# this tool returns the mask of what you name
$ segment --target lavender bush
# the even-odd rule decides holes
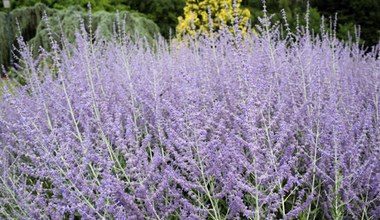
[[[366,54],[356,43],[348,44],[338,41],[329,31],[313,38],[307,27],[282,38],[278,26],[269,24],[269,18],[264,17],[259,28],[260,35],[245,36],[244,41],[239,33],[222,32],[206,37],[189,38],[183,44],[158,40],[152,46],[142,40],[135,42],[122,34],[110,41],[93,40],[84,31],[77,35],[75,44],[63,43],[63,50],[52,40],[53,54],[41,50],[36,61],[27,46],[20,41],[21,66],[28,85],[13,90],[12,94],[5,88],[0,107],[0,217],[8,219],[290,219],[380,219],[380,72],[379,45]]]

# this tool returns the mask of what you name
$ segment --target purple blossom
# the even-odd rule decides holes
[[[227,33],[215,33],[215,43],[207,38],[191,39],[187,45],[157,40],[153,46],[142,40],[136,42],[126,38],[121,41],[90,41],[86,33],[78,33],[76,43],[61,49],[56,45],[53,54],[42,51],[36,60],[26,46],[21,41],[19,73],[25,73],[28,85],[17,87],[12,93],[6,88],[0,106],[0,218],[51,218],[55,219],[81,217],[85,219],[113,218],[118,219],[164,219],[175,217],[183,219],[260,218],[274,219],[309,218],[332,218],[338,216],[349,219],[378,219],[380,215],[380,98],[379,51],[365,52],[356,44],[343,44],[326,33],[313,38],[307,34],[298,33],[291,38],[282,39],[275,24],[270,27],[266,17],[259,36],[233,36]]]

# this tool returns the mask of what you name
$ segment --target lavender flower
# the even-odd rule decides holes
[[[245,218],[288,219],[295,218],[378,219],[380,215],[380,83],[378,51],[364,53],[357,44],[347,45],[327,33],[314,37],[306,33],[288,33],[287,39],[282,39],[277,26],[270,23],[270,16],[264,17],[260,35],[233,36],[227,32],[214,33],[214,39],[203,38],[191,39],[183,44],[167,43],[159,38],[152,46],[142,40],[133,41],[125,37],[106,42],[99,39],[92,42],[86,33],[78,33],[76,43],[61,49],[52,38],[53,53],[42,51],[35,60],[25,43],[20,42],[20,71],[26,76],[27,84],[5,92],[0,104],[0,218],[72,219],[79,217],[86,219],[170,219],[234,219]]]

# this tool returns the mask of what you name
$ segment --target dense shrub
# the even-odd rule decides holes
[[[179,23],[176,29],[178,35],[185,34],[189,34],[194,35],[198,32],[208,33],[210,30],[217,31],[221,29],[222,24],[227,24],[232,27],[235,22],[235,17],[239,17],[241,18],[238,24],[239,28],[245,32],[251,16],[249,9],[242,9],[240,6],[241,0],[236,1],[228,0],[221,1],[217,0],[204,0],[200,1],[196,0],[187,0],[184,9],[184,17],[180,16],[178,19]]]
[[[121,219],[221,219],[225,218],[308,219],[378,219],[380,215],[380,101],[379,48],[366,54],[356,45],[346,45],[327,33],[313,39],[308,32],[291,34],[282,41],[276,27],[269,25],[268,18],[263,18],[260,36],[246,36],[244,41],[228,32],[209,39],[186,40],[189,44],[173,43],[169,45],[159,39],[153,48],[143,41],[133,43],[123,35],[108,42],[100,41],[92,42],[86,34],[77,34],[76,44],[69,44],[61,50],[52,42],[54,53],[50,54],[41,50],[38,60],[33,59],[27,45],[22,46],[22,70],[28,78],[28,84],[14,91],[14,95],[5,93],[0,104],[0,214],[2,218],[39,219],[56,219],[82,217],[86,219],[110,218]]]

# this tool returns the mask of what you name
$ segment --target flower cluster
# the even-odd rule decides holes
[[[277,29],[264,25],[259,36],[246,36],[243,41],[228,32],[214,38],[199,38],[184,44],[167,43],[159,40],[152,46],[142,40],[134,41],[121,37],[108,42],[100,40],[92,41],[85,33],[77,35],[75,44],[63,43],[65,49],[59,49],[52,40],[54,50],[51,54],[42,50],[35,60],[25,44],[19,52],[27,84],[12,91],[5,89],[0,106],[0,218],[39,219],[181,219],[262,219],[318,219],[327,218],[378,219],[380,215],[380,74],[379,46],[366,53],[356,44],[346,45],[327,33],[317,37],[299,33],[282,40]]]

